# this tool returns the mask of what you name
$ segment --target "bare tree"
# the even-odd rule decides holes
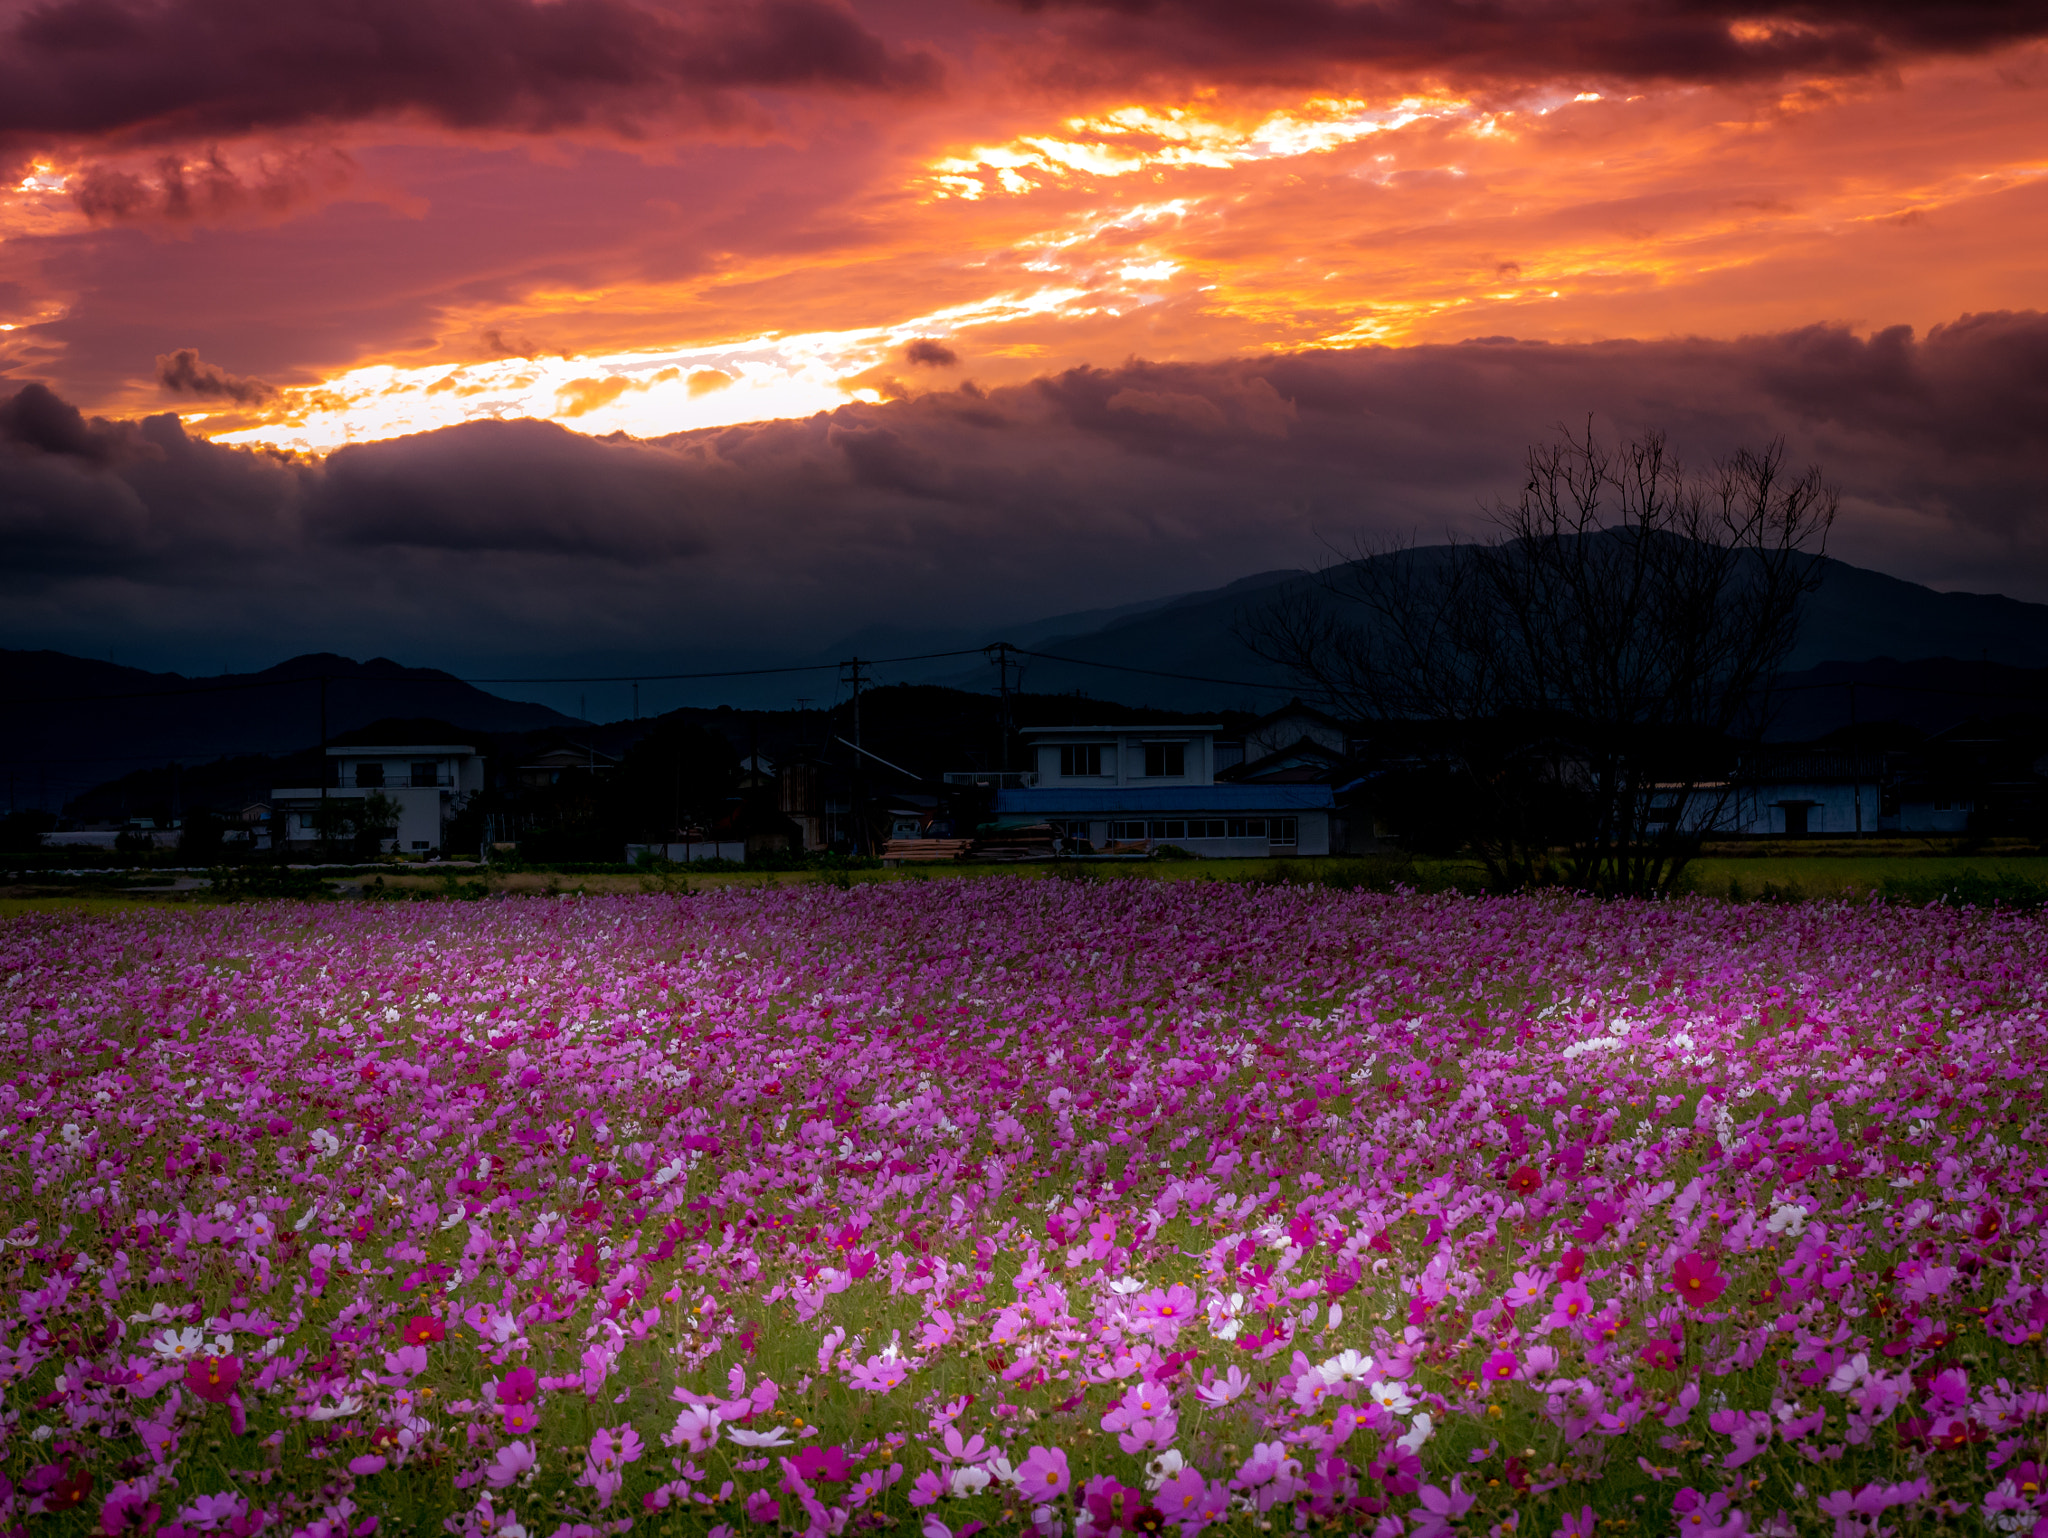
[[[1801,598],[1816,587],[1837,497],[1816,467],[1788,475],[1781,441],[1735,454],[1706,475],[1689,475],[1655,432],[1608,449],[1588,429],[1531,448],[1520,498],[1494,505],[1488,538],[1429,549],[1406,545],[1362,549],[1270,606],[1247,626],[1246,639],[1340,708],[1379,722],[1428,723],[1471,799],[1471,841],[1501,886],[1555,883],[1615,894],[1667,890],[1726,805],[1720,777],[1730,736],[1759,728],[1772,682],[1795,641]]]

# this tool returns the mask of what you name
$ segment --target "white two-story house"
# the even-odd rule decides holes
[[[361,744],[328,747],[329,781],[325,796],[331,801],[380,794],[399,809],[394,835],[383,842],[386,851],[418,855],[444,849],[446,824],[471,796],[484,789],[484,759],[473,746],[450,744]],[[278,788],[272,793],[285,839],[292,844],[311,844],[319,839],[320,786]]]
[[[1070,843],[1085,843],[1099,851],[1115,844],[1173,845],[1204,856],[1321,855],[1329,852],[1333,790],[1329,784],[1219,783],[1216,773],[1243,756],[1234,743],[1219,753],[1219,724],[1169,725],[1035,728],[1023,730],[1037,774],[1035,786],[997,791],[996,810],[999,817],[1034,816],[1055,824]]]

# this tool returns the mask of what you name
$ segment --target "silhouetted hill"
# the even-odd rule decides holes
[[[0,716],[4,716],[0,764],[13,805],[57,808],[83,790],[143,768],[170,762],[287,754],[318,744],[321,734],[321,678],[326,676],[326,712],[329,737],[390,717],[432,717],[480,732],[518,732],[571,724],[571,719],[544,706],[503,699],[435,669],[406,667],[384,658],[361,662],[331,654],[302,655],[256,673],[199,678],[152,672],[50,651],[0,650]]]
[[[1797,682],[1839,681],[1834,674],[1807,676],[1823,664],[1867,662],[1893,669],[1921,664],[1889,659],[1927,659],[1925,674],[1873,673],[1872,680],[1899,684],[1885,700],[1903,699],[1905,687],[2005,691],[2021,686],[2010,671],[2048,667],[2048,606],[1987,594],[1947,593],[1828,558],[1819,590],[1807,600],[1798,643],[1788,662]],[[1260,659],[1238,638],[1237,630],[1276,598],[1321,591],[1310,575],[1273,572],[1206,593],[1189,594],[1141,614],[1119,618],[1104,626],[1038,642],[1031,647],[1072,661],[1028,660],[1024,687],[1035,692],[1086,691],[1180,709],[1268,708],[1301,689],[1283,670]],[[1920,723],[1952,724],[1972,713],[1968,700],[1959,696],[1952,712],[1924,702],[1908,718]],[[1090,663],[1242,681],[1223,685],[1113,671]],[[962,669],[949,676],[963,687],[981,687],[981,670]],[[1819,706],[1785,719],[1836,721]],[[1446,547],[1423,547],[1412,554],[1421,561],[1439,557]],[[2004,668],[2007,674],[1972,672],[1983,667]],[[1845,691],[1840,720],[1847,720]]]

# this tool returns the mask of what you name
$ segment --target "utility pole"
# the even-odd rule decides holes
[[[1007,640],[984,647],[985,654],[992,654],[999,668],[999,732],[998,769],[1006,773],[1010,767],[1010,749],[1012,734],[1012,723],[1009,680],[1010,654],[1015,648]]]
[[[1860,776],[1854,780],[1854,798],[1855,832],[1860,837],[1863,832],[1863,820]],[[1848,683],[1849,721],[1851,729],[1851,742],[1855,743],[1857,739],[1854,728],[1857,724],[1856,684],[1853,680]]]
[[[319,693],[320,761],[318,770],[320,795],[319,824],[318,830],[323,856],[330,829],[328,817],[328,781],[331,762],[328,755],[328,677],[324,673],[318,677]]]
[[[856,656],[843,666],[848,670],[847,682],[851,684],[853,740],[856,751],[852,766],[851,789],[852,832],[851,839],[858,853],[868,853],[864,808],[862,802],[863,780],[863,765],[860,693],[863,677],[861,660]]]

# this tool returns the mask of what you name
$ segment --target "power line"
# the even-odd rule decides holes
[[[89,694],[26,696],[0,699],[0,706],[107,702],[200,695],[325,682],[381,686],[395,684],[526,684],[530,685],[694,681],[820,672],[845,667],[844,661],[811,664],[664,674],[495,677],[468,677],[446,674],[367,677],[326,674],[304,674],[281,678],[244,680],[226,684]],[[868,666],[981,655],[982,648],[961,649],[874,659],[862,659],[862,666]]]
[[[1082,666],[1168,679],[1277,691],[1288,686],[1272,681],[1255,681],[1167,671],[1086,659],[1067,657],[1015,647],[1006,647],[1013,654]]]

